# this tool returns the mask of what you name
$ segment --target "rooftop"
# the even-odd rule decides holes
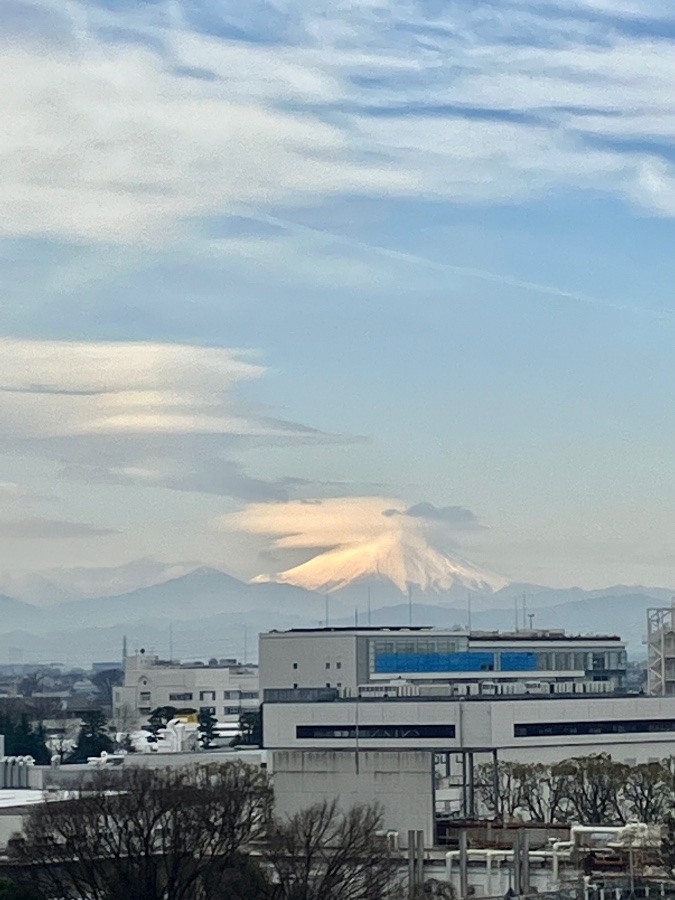
[[[491,631],[469,631],[457,628],[440,628],[433,626],[328,626],[309,628],[294,628],[286,630],[273,630],[263,635],[314,634],[364,634],[429,634],[434,635],[449,634],[466,637],[476,641],[567,641],[622,641],[621,636],[614,634],[568,634],[563,630],[527,630],[507,632]]]

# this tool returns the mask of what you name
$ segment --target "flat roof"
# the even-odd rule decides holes
[[[621,636],[614,634],[569,634],[561,630],[551,629],[515,631],[511,632],[489,631],[469,631],[461,629],[441,628],[434,626],[328,626],[326,627],[315,627],[295,628],[265,632],[260,636],[303,634],[367,634],[365,635],[411,633],[461,636],[477,641],[599,641],[622,641]]]

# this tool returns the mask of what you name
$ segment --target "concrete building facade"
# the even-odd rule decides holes
[[[257,667],[240,663],[235,660],[220,660],[217,665],[210,665],[164,661],[155,655],[140,652],[126,657],[124,664],[124,684],[113,691],[113,717],[119,721],[144,722],[152,710],[162,706],[208,710],[221,722],[237,721],[241,712],[258,709],[260,703]]]
[[[263,708],[264,745],[271,750],[426,750],[452,754],[496,755],[500,760],[553,763],[569,757],[607,752],[619,761],[633,764],[658,760],[675,754],[675,698],[591,696],[585,698],[515,698],[450,700],[409,698],[378,700],[338,700],[321,703],[264,703]]]
[[[452,683],[458,686],[483,682],[510,684],[536,681],[551,685],[576,682],[603,683],[612,690],[620,689],[624,683],[627,664],[625,644],[618,636],[567,635],[562,632],[544,631],[527,631],[504,634],[466,632],[423,627],[393,628],[337,628],[301,629],[260,634],[260,689],[334,689],[345,695],[353,695],[367,687],[373,688],[399,679],[416,684]]]

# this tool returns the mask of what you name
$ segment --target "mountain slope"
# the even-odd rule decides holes
[[[371,580],[388,582],[400,592],[405,592],[410,585],[423,591],[441,593],[458,586],[475,591],[491,593],[505,586],[505,581],[498,576],[480,571],[467,562],[455,559],[431,545],[423,536],[416,534],[385,533],[373,541],[335,548],[319,554],[303,564],[273,576],[258,576],[253,583],[270,582],[292,584],[307,590],[332,593]]]

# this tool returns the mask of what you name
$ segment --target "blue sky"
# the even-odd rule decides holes
[[[675,419],[673,413],[675,240],[675,15],[665,2],[630,0],[459,2],[285,2],[9,3],[1,8],[0,161],[0,335],[0,547],[11,571],[74,565],[119,565],[144,554],[172,561],[202,560],[250,577],[270,562],[258,537],[218,527],[222,517],[263,501],[271,506],[280,535],[293,529],[293,500],[372,496],[469,508],[485,527],[452,536],[464,556],[511,579],[553,584],[672,583]]]

